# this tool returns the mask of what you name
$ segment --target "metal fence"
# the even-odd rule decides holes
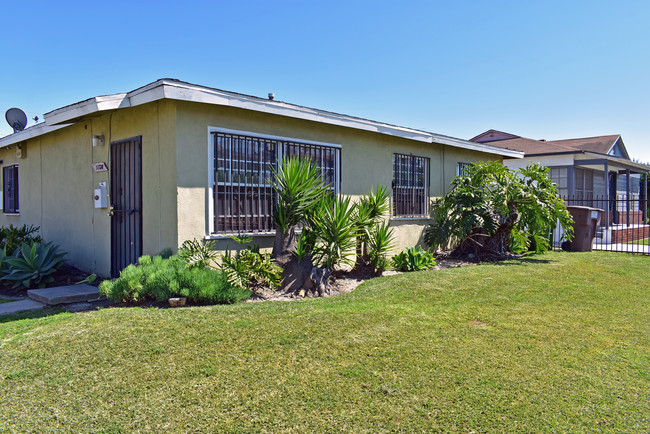
[[[567,206],[586,206],[596,209],[599,219],[599,223],[596,228],[592,249],[597,250],[643,254],[650,255],[650,225],[647,198],[642,198],[637,195],[622,196],[563,196],[562,198]],[[553,234],[553,244],[555,248],[561,248],[563,240],[561,229],[558,225]]]

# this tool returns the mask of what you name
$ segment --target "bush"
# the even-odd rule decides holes
[[[33,241],[30,243],[23,243],[20,248],[16,249],[11,256],[7,256],[5,248],[3,248],[0,258],[2,273],[0,280],[12,283],[14,288],[23,287],[27,289],[36,286],[43,288],[45,284],[53,281],[52,274],[58,270],[64,263],[65,252],[60,252],[59,247],[51,243],[46,243]]]
[[[265,285],[271,288],[277,288],[280,284],[282,277],[282,270],[272,258],[270,254],[259,254],[259,248],[255,245],[250,245],[233,254],[229,250],[222,256],[221,267],[226,276],[228,282],[232,285],[240,289],[258,285]],[[229,237],[242,246],[250,242],[252,238],[237,236]]]
[[[194,267],[198,267],[202,268],[209,267],[217,256],[216,252],[214,250],[215,242],[211,240],[204,242],[200,240],[194,239],[192,240],[186,240],[179,249],[178,256],[185,261],[190,268]]]
[[[30,245],[34,242],[41,243],[42,239],[39,235],[35,235],[40,228],[37,226],[29,225],[31,226],[24,225],[21,227],[14,227],[13,225],[9,225],[9,227],[0,227],[0,249],[5,249],[6,255],[11,255],[20,247],[25,243]]]
[[[114,281],[107,280],[101,283],[99,288],[102,293],[112,300],[125,302],[138,301],[145,299],[154,299],[158,301],[165,301],[169,298],[177,296],[187,297],[191,300],[198,303],[233,303],[250,297],[250,291],[246,289],[236,288],[229,284],[226,276],[222,271],[201,267],[188,267],[182,259],[175,255],[165,259],[160,256],[144,256],[139,258],[138,265],[129,265],[120,274],[119,278]]]
[[[393,229],[390,227],[388,222],[376,224],[369,232],[368,246],[370,263],[376,272],[381,273],[389,267],[390,263],[388,256],[388,251],[390,250],[393,238]]]
[[[436,265],[435,259],[432,253],[424,250],[419,246],[417,247],[409,247],[392,258],[393,267],[399,271],[419,271],[429,269]]]

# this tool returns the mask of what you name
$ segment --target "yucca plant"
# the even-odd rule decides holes
[[[291,159],[282,161],[277,168],[273,168],[273,176],[271,183],[277,198],[273,219],[277,227],[284,235],[292,228],[304,221],[307,214],[311,212],[327,191],[319,170],[309,159],[303,159],[292,157]]]
[[[42,238],[36,233],[41,229],[37,226],[24,224],[22,227],[14,226],[11,224],[7,227],[0,227],[0,248],[5,248],[6,254],[11,255],[24,243],[41,242]]]
[[[359,268],[368,265],[371,261],[369,254],[369,245],[371,234],[382,219],[388,212],[390,208],[389,202],[390,192],[385,186],[379,186],[373,191],[371,190],[369,194],[361,197],[355,212],[355,224],[357,228],[356,253],[356,259],[355,268]]]
[[[349,197],[342,197],[332,198],[328,196],[323,196],[315,213],[310,217],[309,224],[318,237],[313,253],[314,260],[319,263],[331,272],[337,266],[343,264],[352,265],[357,232],[354,222],[354,218],[356,210],[356,204],[352,203]]]
[[[374,226],[370,232],[368,242],[368,255],[370,263],[374,269],[375,273],[380,275],[384,271],[390,266],[390,261],[388,257],[388,253],[392,245],[394,234],[387,221]]]
[[[4,262],[7,268],[6,273],[0,279],[9,282],[13,282],[13,287],[16,288],[22,287],[29,288],[36,285],[42,288],[47,283],[53,281],[52,274],[60,268],[64,263],[65,252],[61,252],[58,247],[52,243],[32,242],[31,244],[23,243],[21,247],[15,251],[13,256],[5,258]]]

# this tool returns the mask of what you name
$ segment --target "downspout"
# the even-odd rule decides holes
[[[630,184],[630,169],[626,169],[625,174],[626,172],[626,221],[628,228],[630,225],[630,195],[631,191]]]
[[[605,213],[606,217],[605,224],[608,229],[610,225],[610,212],[611,208],[610,197],[610,186],[609,169],[608,162],[606,159],[604,164],[605,180],[606,187],[605,192],[605,202],[606,200]]]

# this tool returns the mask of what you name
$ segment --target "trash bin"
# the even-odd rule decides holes
[[[573,226],[574,233],[572,239],[568,244],[568,250],[583,252],[592,250],[592,244],[601,215],[604,211],[601,209],[583,206],[566,206],[574,221]]]

